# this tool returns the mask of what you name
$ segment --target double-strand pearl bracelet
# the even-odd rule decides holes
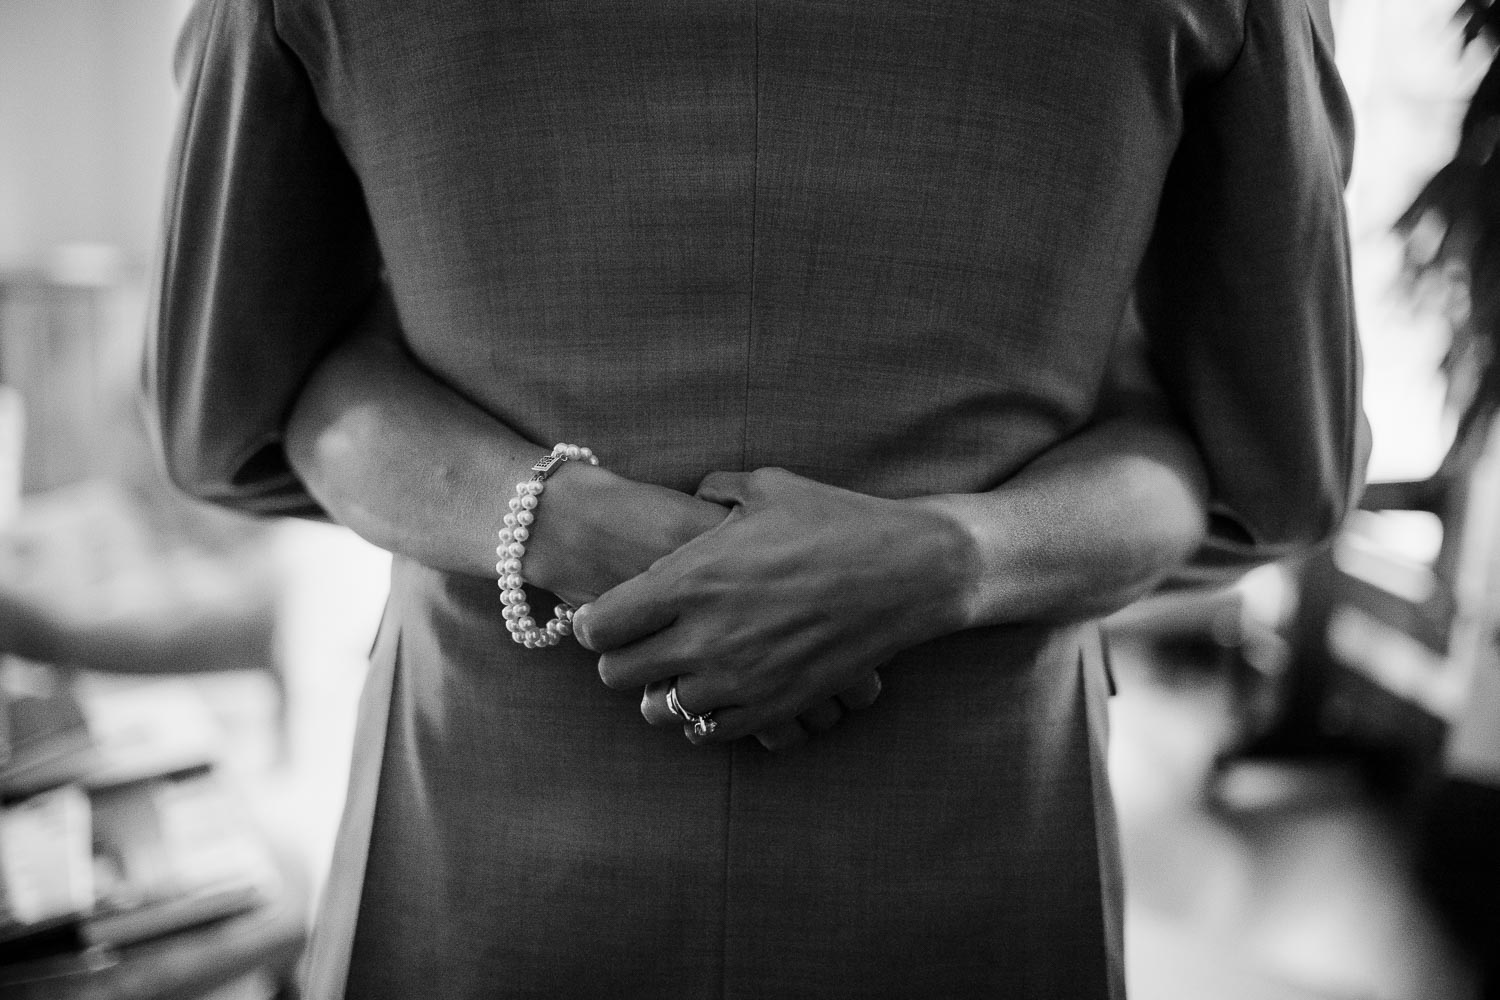
[[[515,496],[508,500],[508,512],[498,533],[499,543],[496,550],[499,560],[496,565],[506,627],[514,641],[528,648],[547,648],[558,644],[562,638],[572,634],[571,623],[575,608],[562,602],[554,608],[555,617],[541,627],[537,625],[523,589],[522,560],[545,482],[565,461],[582,461],[597,466],[599,461],[589,448],[560,443],[532,467],[531,479],[517,483]]]

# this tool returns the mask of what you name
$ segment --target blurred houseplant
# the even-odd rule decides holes
[[[1465,0],[1457,13],[1464,24],[1463,46],[1483,45],[1491,57],[1462,120],[1458,146],[1452,159],[1429,181],[1397,224],[1407,246],[1407,271],[1420,295],[1436,295],[1449,321],[1453,339],[1445,361],[1451,403],[1459,414],[1456,436],[1438,476],[1458,474],[1485,447],[1500,408],[1500,57],[1500,5],[1493,0]],[[1450,736],[1450,770],[1432,794],[1420,859],[1423,875],[1458,935],[1483,965],[1485,998],[1500,997],[1500,905],[1500,758],[1457,766],[1453,747],[1478,727],[1493,729],[1500,712],[1500,686],[1493,675],[1500,670],[1500,631],[1494,607],[1485,610],[1488,649],[1478,657],[1468,701]],[[1500,746],[1493,732],[1479,740],[1481,746]]]
[[[1461,123],[1459,144],[1453,157],[1426,185],[1396,225],[1406,238],[1408,271],[1420,291],[1439,294],[1454,336],[1445,364],[1452,401],[1461,415],[1453,453],[1459,451],[1463,442],[1484,434],[1500,405],[1500,155],[1500,61],[1493,59],[1477,87]],[[1465,0],[1458,15],[1465,20],[1464,44],[1500,48],[1500,5],[1491,0]]]

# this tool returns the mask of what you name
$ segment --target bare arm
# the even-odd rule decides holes
[[[399,343],[397,318],[383,297],[347,341],[338,346],[316,369],[295,404],[285,433],[287,457],[306,487],[330,515],[376,545],[440,569],[493,578],[495,533],[516,483],[527,478],[544,445],[528,441],[425,372]],[[584,463],[569,463],[553,476],[540,526],[527,542],[526,579],[578,605],[643,572],[656,560],[724,520],[727,508],[672,490],[631,481]],[[836,725],[846,711],[867,707],[880,694],[880,677],[872,668],[790,716],[752,731],[769,748],[789,746]]]
[[[361,326],[318,367],[298,399],[286,429],[287,457],[309,490],[333,518],[380,547],[443,570],[493,578],[495,535],[516,483],[530,477],[530,466],[556,442],[530,442],[422,370],[401,344],[388,302],[363,319]],[[543,526],[528,543],[526,579],[578,604],[647,568],[656,559],[723,520],[726,509],[676,491],[634,482],[582,463],[570,463],[557,473],[546,497]]]
[[[544,527],[528,541],[527,578],[577,603],[605,595],[584,616],[587,644],[607,651],[600,668],[610,684],[641,687],[701,670],[715,644],[744,641],[723,623],[751,606],[764,630],[723,663],[754,656],[766,664],[820,662],[822,673],[786,667],[801,678],[777,698],[756,697],[763,709],[733,734],[763,734],[820,705],[833,694],[859,688],[893,652],[935,635],[985,623],[1088,617],[1121,606],[1148,589],[1195,548],[1203,532],[1203,484],[1194,451],[1172,426],[1148,417],[1110,417],[1053,450],[994,492],[896,501],[860,496],[776,471],[710,476],[696,497],[626,480],[601,469],[569,464],[547,492]],[[287,428],[287,455],[310,491],[332,515],[378,545],[441,569],[487,576],[492,573],[492,536],[512,489],[548,442],[528,442],[421,370],[396,339],[394,316],[376,314],[321,364],[299,398]],[[685,609],[664,597],[689,591],[709,568],[749,587],[715,614],[682,616],[693,635],[681,650],[662,656],[659,641],[634,643]],[[836,607],[843,613],[833,633],[817,636],[777,615],[810,607]],[[693,680],[684,676],[683,702],[699,710],[727,702],[688,699]],[[922,597],[886,606],[886,598],[904,593]],[[838,656],[820,656],[822,641],[841,649]],[[669,640],[685,638],[681,628],[662,633]],[[741,691],[728,704],[752,700]],[[652,606],[634,606],[632,593]]]
[[[733,507],[728,519],[579,611],[574,624],[582,644],[601,653],[600,674],[611,687],[655,685],[675,676],[681,702],[696,712],[713,710],[719,725],[714,741],[762,730],[908,648],[934,638],[976,626],[1089,617],[1118,609],[1150,589],[1198,547],[1205,527],[1203,477],[1194,451],[1171,425],[1122,417],[1106,420],[1061,444],[992,492],[889,500],[841,490],[777,469],[710,475],[699,495]],[[647,718],[662,726],[675,722],[660,703],[647,706]]]
[[[964,551],[967,580],[946,589],[949,598],[963,591],[958,627],[1029,620],[1078,618],[1114,610],[1149,589],[1199,542],[1203,529],[1204,486],[1194,451],[1181,434],[1157,415],[1117,413],[1048,452],[1013,479],[990,493],[933,497],[904,504],[946,525],[929,542],[949,534]],[[286,431],[288,458],[310,491],[331,515],[376,545],[442,570],[492,577],[494,533],[514,486],[551,442],[529,442],[420,368],[398,340],[396,319],[385,303],[318,367],[296,403]],[[736,497],[686,494],[625,479],[600,468],[570,463],[547,494],[545,524],[528,542],[527,578],[563,596],[585,602],[647,569],[654,561],[723,522]]]

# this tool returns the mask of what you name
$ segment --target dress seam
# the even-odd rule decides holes
[[[729,884],[731,869],[731,831],[733,819],[733,788],[734,762],[738,749],[732,745],[728,747],[725,782],[724,813],[723,868],[721,878],[721,935],[720,958],[720,1000],[728,1000],[728,970],[727,953],[729,938]]]
[[[755,323],[758,220],[759,142],[759,63],[759,0],[752,0],[752,127],[750,269],[745,354],[744,402],[740,466],[742,471],[748,471],[750,428],[751,365]],[[720,1000],[728,1000],[728,966],[730,887],[732,867],[734,770],[738,749],[732,743],[727,749],[724,798],[723,867],[721,882]]]
[[[742,431],[740,471],[748,471],[749,456],[753,342],[755,337],[758,248],[759,116],[759,1],[752,0],[752,142],[750,204],[751,214],[749,281],[744,366]]]

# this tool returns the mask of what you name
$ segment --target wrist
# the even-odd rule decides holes
[[[566,600],[554,609],[555,616],[544,623],[531,615],[530,596],[526,593],[522,561],[541,497],[552,474],[571,461],[597,466],[599,461],[586,446],[559,443],[546,455],[532,466],[530,478],[517,483],[514,496],[507,501],[508,512],[502,520],[504,526],[497,531],[496,566],[506,627],[513,640],[529,648],[550,648],[572,634],[573,605]]]
[[[661,487],[636,482],[599,467],[571,461],[553,473],[528,546],[525,574],[528,581],[562,596],[590,599],[649,568],[652,563],[719,523],[727,513],[722,507]]]
[[[569,461],[554,471],[548,480],[544,504],[536,511],[527,544],[524,572],[526,582],[560,595],[565,592],[591,593],[587,554],[588,522],[598,508],[601,484],[617,477],[598,466]]]
[[[923,529],[928,556],[922,579],[922,587],[935,591],[936,623],[940,634],[947,634],[986,624],[981,609],[983,567],[981,538],[962,495],[932,495],[904,501],[922,512],[926,516]]]

